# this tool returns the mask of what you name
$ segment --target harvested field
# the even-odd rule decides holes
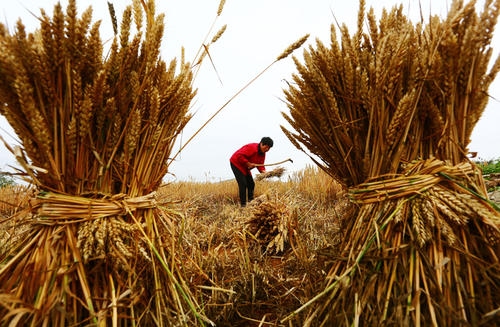
[[[164,214],[174,217],[172,225],[175,242],[168,246],[173,246],[182,265],[178,267],[187,278],[186,283],[200,303],[204,303],[204,314],[218,326],[257,326],[262,319],[268,323],[278,324],[280,319],[321,290],[321,285],[341,238],[343,221],[351,216],[353,208],[339,185],[322,171],[310,167],[293,175],[286,181],[262,181],[257,183],[256,198],[245,208],[240,208],[238,203],[236,182],[204,183],[182,182],[163,185],[159,191],[159,200],[175,203],[170,207],[164,209]],[[286,238],[279,249],[260,240],[266,239],[252,234],[249,222],[257,217],[256,213],[266,212],[270,215],[274,209],[276,214],[285,213]],[[15,235],[22,235],[23,230],[13,230],[6,224],[0,224],[2,228],[0,245]],[[23,191],[11,189],[4,191],[21,200]],[[25,202],[19,201],[16,206],[25,206]]]
[[[159,189],[160,197],[175,202],[173,207],[165,210],[166,215],[175,212],[174,225],[177,251],[184,273],[190,279],[186,281],[205,305],[205,315],[219,326],[259,326],[261,321],[280,327],[279,321],[292,311],[322,291],[324,277],[334,259],[340,257],[339,246],[344,231],[345,220],[353,218],[353,208],[340,186],[322,171],[310,167],[283,181],[259,181],[256,190],[257,198],[246,209],[239,208],[236,182],[205,183],[181,182],[164,185]],[[253,211],[264,202],[278,202],[293,213],[293,232],[283,250],[278,252],[268,249],[249,233],[248,221],[254,218]],[[23,235],[22,222],[16,222],[18,228],[14,230],[10,224],[0,224],[0,244],[4,244],[15,235]],[[7,188],[1,193],[2,197],[19,199],[15,207],[26,207],[25,189]]]

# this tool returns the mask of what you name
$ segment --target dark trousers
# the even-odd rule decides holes
[[[240,202],[241,206],[245,206],[247,202],[247,191],[248,193],[248,201],[252,201],[254,194],[255,183],[251,174],[246,175],[238,169],[235,165],[231,163],[231,168],[235,176],[236,180],[238,184]]]

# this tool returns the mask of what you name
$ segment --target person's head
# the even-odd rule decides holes
[[[266,153],[273,145],[273,140],[269,137],[263,137],[260,142],[260,148],[262,152]]]

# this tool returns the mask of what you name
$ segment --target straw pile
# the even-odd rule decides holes
[[[336,29],[332,26],[330,47],[319,42],[304,53],[304,64],[295,59],[298,74],[293,76],[294,83],[285,93],[291,113],[283,115],[295,131],[283,130],[295,147],[314,154],[313,160],[330,175],[343,183],[358,208],[355,218],[349,222],[340,250],[340,258],[332,264],[323,291],[289,316],[284,321],[304,312],[307,324],[316,321],[332,326],[348,323],[367,325],[394,324],[430,325],[485,324],[498,318],[500,267],[500,217],[498,206],[488,200],[481,172],[466,156],[470,136],[488,101],[487,90],[500,68],[500,58],[487,70],[492,51],[489,46],[500,9],[500,1],[486,1],[483,13],[476,14],[474,2],[453,1],[447,17],[442,19],[433,15],[427,24],[413,24],[404,14],[401,6],[384,12],[378,24],[372,9],[365,16],[364,1],[360,1],[357,32],[351,36],[345,26],[340,27],[341,40],[337,40]],[[362,31],[366,20],[368,32]]]
[[[30,188],[28,186],[18,185],[9,185],[0,188],[0,220],[4,218],[8,217],[12,215],[26,207],[28,201],[32,196]]]
[[[4,25],[0,25],[0,113],[6,117],[23,145],[12,149],[24,171],[26,180],[35,185],[38,193],[28,216],[30,228],[19,242],[12,242],[0,258],[0,324],[65,326],[78,324],[149,325],[192,324],[203,320],[178,268],[174,250],[168,247],[173,236],[170,217],[158,209],[155,193],[168,169],[170,154],[177,136],[189,120],[188,107],[195,93],[192,89],[192,73],[188,62],[172,60],[169,65],[158,58],[163,34],[163,15],[156,15],[154,1],[135,1],[124,11],[122,22],[105,58],[99,32],[99,21],[91,25],[92,11],[90,7],[78,18],[75,0],[70,0],[65,13],[60,4],[55,5],[52,18],[41,10],[39,31],[28,34],[20,20],[11,36]],[[131,30],[136,29],[137,33],[131,37]]]
[[[494,189],[499,186],[500,186],[500,173],[493,173],[491,174],[486,175],[482,176],[485,178],[485,184],[488,190],[490,189]]]

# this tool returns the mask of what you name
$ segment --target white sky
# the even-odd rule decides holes
[[[192,111],[196,114],[183,132],[182,141],[186,141],[215,112],[232,96],[269,64],[293,42],[306,34],[311,35],[306,45],[314,44],[316,37],[328,45],[329,41],[330,24],[334,22],[333,14],[339,23],[346,23],[352,34],[356,29],[358,1],[334,0],[227,0],[223,11],[216,24],[213,33],[226,23],[227,29],[223,36],[209,49],[223,84],[219,80],[207,59],[195,81],[198,93],[192,105]],[[290,157],[295,162],[282,165],[290,172],[300,170],[312,162],[306,155],[296,149],[281,131],[280,124],[286,124],[280,113],[287,110],[282,89],[287,89],[286,82],[297,71],[290,57],[277,63],[226,106],[193,140],[171,166],[171,171],[179,180],[216,181],[233,178],[228,159],[233,152],[246,143],[257,142],[265,135],[273,138],[275,145],[267,154],[266,163],[273,163]],[[215,17],[220,0],[180,0],[174,1],[156,0],[157,12],[165,13],[165,31],[161,56],[167,62],[174,57],[180,57],[181,47],[185,46],[187,59],[191,61],[204,39]],[[500,134],[497,126],[500,122],[500,85],[498,79],[490,87],[490,95],[499,100],[491,99],[485,112],[474,130],[469,150],[478,152],[479,157],[486,159],[500,158]],[[39,25],[36,19],[29,13],[39,14],[39,7],[51,12],[56,0],[1,0],[1,19],[12,31],[17,19],[21,18],[28,31],[34,31]],[[93,21],[101,19],[101,38],[106,41],[113,36],[106,0],[77,0],[79,15],[91,4],[94,10]],[[430,12],[444,17],[451,0],[422,0],[422,11],[426,17]],[[388,9],[402,1],[388,0],[366,0],[367,8],[373,7],[378,19],[384,6]],[[404,12],[414,19],[419,19],[419,0],[403,0]],[[0,169],[7,170],[7,165],[16,164],[13,156],[0,145]],[[15,143],[12,132],[2,117],[0,134],[11,144]],[[112,0],[119,20],[125,6],[132,2],[124,0]],[[497,31],[492,44],[495,58],[500,47]],[[297,50],[294,54],[302,60],[302,50]],[[68,1],[61,1],[64,10]],[[165,180],[176,180],[171,176],[167,176]],[[480,0],[481,9],[485,0]]]

